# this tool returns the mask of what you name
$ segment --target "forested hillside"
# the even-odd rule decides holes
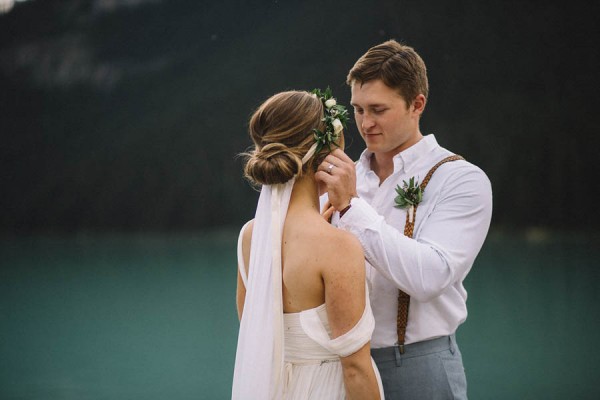
[[[584,6],[554,1],[431,1],[427,2],[347,0],[343,2],[306,1],[94,0],[33,0],[16,4],[12,11],[0,16],[0,229],[3,233],[204,229],[219,226],[236,226],[251,217],[258,194],[242,179],[240,154],[251,144],[246,132],[249,114],[268,96],[281,90],[331,86],[340,101],[347,104],[350,96],[344,77],[356,59],[372,45],[393,37],[414,46],[428,65],[431,93],[422,125],[422,133],[434,133],[441,144],[480,166],[491,179],[494,191],[494,226],[517,228],[540,227],[593,230],[600,226],[600,213],[594,213],[599,114],[595,109],[599,59],[596,40],[599,32],[592,19],[599,13],[596,1]],[[348,131],[351,157],[357,158],[364,146],[353,124]]]

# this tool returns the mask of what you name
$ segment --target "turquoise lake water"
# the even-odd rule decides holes
[[[0,399],[39,400],[138,399],[142,400],[229,399],[238,325],[234,302],[236,272],[235,249],[237,232],[222,230],[203,234],[83,235],[68,237],[42,237],[4,238],[0,240]],[[531,235],[491,234],[465,284],[469,294],[469,317],[457,334],[465,362],[471,399],[599,399],[600,393],[596,363],[600,358],[596,342],[600,325],[600,241],[596,235],[550,235],[539,233]]]

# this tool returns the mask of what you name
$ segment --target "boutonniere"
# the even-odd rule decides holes
[[[409,222],[413,222],[414,209],[421,201],[423,196],[423,192],[417,181],[416,183],[414,177],[410,177],[408,184],[406,181],[403,181],[403,186],[397,185],[396,189],[395,189],[398,195],[395,198],[396,207],[401,208],[408,208],[409,218]]]

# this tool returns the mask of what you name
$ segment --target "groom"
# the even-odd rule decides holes
[[[326,185],[331,206],[323,215],[330,216],[335,211],[333,222],[358,237],[364,249],[370,286],[371,303],[376,323],[371,342],[372,354],[382,376],[386,399],[467,399],[466,379],[460,351],[455,336],[456,329],[467,317],[466,301],[467,295],[463,283],[486,237],[492,214],[492,194],[489,180],[482,170],[440,146],[433,135],[422,135],[418,124],[427,102],[428,84],[425,64],[413,48],[391,40],[367,50],[348,73],[347,82],[350,86],[357,127],[367,147],[355,164],[341,149],[335,149],[318,168],[317,179]]]

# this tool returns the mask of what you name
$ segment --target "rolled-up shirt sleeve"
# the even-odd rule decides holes
[[[490,224],[492,208],[492,193],[489,179],[480,169],[469,164],[458,168],[453,168],[451,172],[442,175],[435,185],[433,179],[427,188],[423,202],[417,207],[415,233],[415,238],[407,238],[402,231],[405,222],[391,226],[380,213],[363,199],[357,197],[351,201],[352,206],[338,223],[339,227],[352,233],[359,238],[364,250],[367,261],[397,287],[416,299],[423,302],[429,301],[443,293],[449,285],[463,280],[470,269],[486,237]]]

